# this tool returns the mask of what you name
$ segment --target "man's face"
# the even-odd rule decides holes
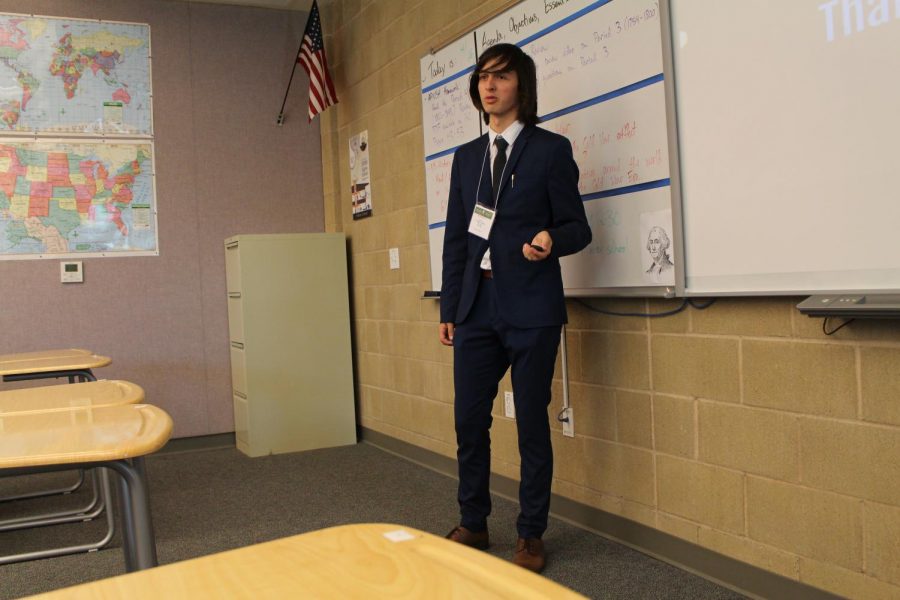
[[[662,245],[661,237],[658,231],[654,229],[650,234],[648,241],[648,248],[651,256],[654,262],[659,262]]]
[[[499,59],[495,59],[486,63],[479,75],[478,89],[484,112],[496,119],[502,121],[511,116],[515,119],[518,114],[518,79],[515,71],[502,71],[506,65],[499,63]]]

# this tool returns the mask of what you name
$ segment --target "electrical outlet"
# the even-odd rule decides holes
[[[574,415],[573,408],[568,407],[563,414],[563,419],[562,423],[563,431],[563,435],[567,437],[574,437]]]
[[[509,391],[504,391],[504,415],[509,418],[515,419],[515,409],[513,392]]]
[[[391,270],[395,270],[400,268],[399,248],[389,248],[389,261]]]

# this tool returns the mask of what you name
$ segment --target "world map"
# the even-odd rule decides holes
[[[20,132],[152,136],[152,122],[149,25],[0,14],[0,131]]]
[[[41,141],[0,139],[0,256],[14,259],[17,255],[60,256],[84,253],[155,253],[157,236],[154,204],[153,151],[150,142],[128,143],[110,143],[76,140]]]

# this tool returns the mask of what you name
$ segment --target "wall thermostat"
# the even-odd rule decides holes
[[[60,263],[61,283],[83,283],[83,270],[82,261],[65,261]]]

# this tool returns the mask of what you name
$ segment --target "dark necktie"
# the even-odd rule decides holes
[[[493,163],[492,174],[493,205],[496,207],[498,195],[500,187],[502,174],[507,161],[506,150],[509,144],[500,136],[496,136],[494,144],[498,150]]]

